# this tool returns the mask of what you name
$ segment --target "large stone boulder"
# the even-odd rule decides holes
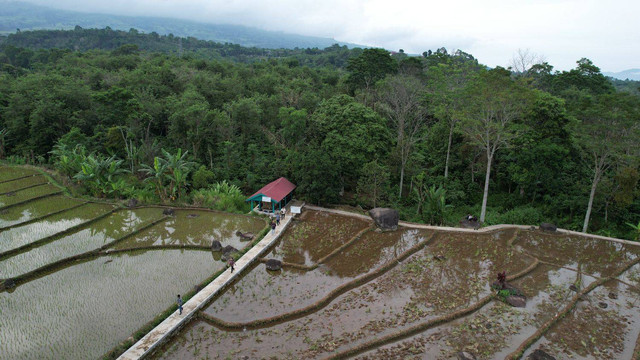
[[[544,351],[540,349],[537,349],[531,353],[527,358],[527,360],[556,360],[555,358]]]
[[[384,230],[396,230],[398,225],[399,217],[398,211],[390,208],[375,208],[370,210],[369,209],[369,214],[372,218],[378,227]]]
[[[458,352],[456,355],[457,359],[460,360],[476,360],[476,358],[474,354],[468,352],[464,352]]]
[[[237,249],[230,245],[223,247],[221,251],[222,252],[222,256],[221,259],[226,262],[236,254],[239,252]]]
[[[280,260],[274,259],[268,259],[266,262],[266,266],[267,270],[274,271],[276,271],[281,270],[282,266],[282,262]]]
[[[167,208],[163,210],[163,215],[170,216],[174,216],[175,214],[175,210],[171,208]]]
[[[221,251],[222,250],[222,246],[220,242],[220,241],[215,240],[212,242],[211,249],[212,251],[217,252]]]
[[[128,209],[129,208],[133,208],[137,206],[138,206],[138,200],[134,198],[131,199],[130,198],[127,204]]]
[[[460,227],[464,228],[473,229],[477,230],[480,226],[480,225],[479,221],[475,220],[469,220],[465,217],[464,219],[460,220],[459,225],[460,223]]]
[[[505,298],[505,302],[514,307],[517,307],[522,308],[526,307],[526,297],[525,297],[521,295],[510,295]]]
[[[250,240],[254,238],[255,236],[255,234],[250,232],[244,233],[237,231],[236,234],[236,236],[240,237],[242,239],[246,240]]]
[[[551,232],[556,232],[557,228],[557,226],[553,224],[549,223],[542,223],[540,224],[540,228],[542,231]]]

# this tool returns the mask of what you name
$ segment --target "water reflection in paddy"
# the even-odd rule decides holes
[[[54,212],[75,206],[84,202],[80,200],[71,198],[61,195],[57,195],[50,197],[36,200],[1,211],[0,212],[0,227],[5,227],[10,226],[41,217]]]
[[[11,195],[7,194],[3,195],[0,195],[0,207],[3,207],[15,204],[34,198],[44,195],[54,193],[60,192],[61,189],[49,184],[44,185],[18,191]]]
[[[6,230],[0,233],[0,252],[4,252],[33,242],[43,238],[65,230],[96,217],[104,214],[113,209],[113,206],[105,204],[85,204],[85,205],[54,215],[40,221]],[[56,201],[54,198],[48,202]]]
[[[86,228],[65,236],[57,240],[3,260],[0,263],[0,278],[14,277],[28,272],[53,262],[78,254],[97,249],[110,242],[133,231],[140,226],[162,217],[161,209],[143,208],[134,210],[121,210],[93,223]]]
[[[371,226],[373,222],[350,217],[342,216],[325,212],[306,210],[299,219],[294,219],[274,249],[269,253],[268,258],[274,258],[286,262],[310,266],[314,264],[320,259],[348,241],[360,231]]]
[[[44,183],[48,183],[45,177],[41,175],[36,175],[38,176],[33,176],[13,181],[5,182],[0,183],[0,194],[3,194],[7,192],[15,191],[18,189],[24,188],[30,186],[36,185]]]
[[[347,250],[349,254],[373,259],[357,267],[359,271],[353,271],[353,262],[348,257],[346,262],[339,254],[314,270],[298,270],[294,268],[285,268],[278,272],[268,272],[262,264],[257,265],[204,311],[213,316],[219,317],[227,321],[244,321],[278,315],[307,306],[327,295],[333,289],[348,282],[356,277],[373,270],[372,264],[393,261],[389,254],[393,254],[399,250],[407,248],[412,244],[425,240],[429,233],[412,230],[403,230],[384,234],[383,239],[374,246],[367,246],[372,238],[364,237]],[[350,237],[353,233],[346,233],[344,237]],[[288,233],[285,233],[283,240],[287,239]],[[336,239],[340,244],[345,241]]]
[[[235,233],[239,231],[243,233],[250,232],[257,234],[266,226],[264,220],[257,217],[241,215],[227,214],[209,211],[176,209],[174,216],[161,223],[139,233],[134,237],[117,244],[115,248],[120,249],[153,246],[170,245],[198,245],[210,247],[214,240],[220,241],[223,246],[231,245],[237,249],[241,249],[251,242],[242,239]]]
[[[224,264],[213,259],[210,252],[181,250],[154,250],[123,255],[103,257],[89,262],[78,264],[17,287],[12,293],[0,293],[0,355],[2,359],[79,359],[98,358],[174,303],[176,294],[183,294],[222,268]]]
[[[579,301],[574,309],[556,324],[539,340],[533,344],[525,356],[535,349],[541,348],[557,358],[610,359],[634,359],[634,347],[640,331],[640,313],[637,309],[640,305],[640,290],[628,286],[614,280],[588,294],[584,301]]]
[[[634,259],[640,255],[640,246],[625,245],[620,243],[591,238],[562,235],[551,235],[536,231],[522,231],[515,243],[517,248],[543,260],[558,265],[580,270],[588,274],[598,277],[610,276],[621,264]]]

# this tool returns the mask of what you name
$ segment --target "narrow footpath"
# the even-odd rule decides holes
[[[398,225],[410,228],[415,228],[431,230],[470,233],[475,233],[490,232],[503,229],[517,229],[528,230],[532,228],[532,225],[521,225],[505,224],[495,225],[473,229],[453,227],[437,226],[402,221],[398,221]],[[557,234],[562,234],[580,236],[620,243],[635,246],[640,246],[640,242],[626,240],[587,233],[580,232],[558,228],[557,230]],[[305,209],[319,211],[321,211],[368,220],[372,220],[370,216],[342,210],[338,210],[332,209],[309,205],[305,205]]]
[[[274,233],[270,230],[259,243],[254,246],[241,257],[235,264],[235,271],[232,273],[229,267],[220,275],[184,304],[181,316],[177,310],[152,330],[120,356],[118,360],[131,360],[143,358],[160,346],[178,330],[188,323],[210,300],[220,292],[230,283],[243,273],[249,266],[261,256],[277,241],[281,234],[288,226],[295,214],[292,214],[288,208],[287,216],[276,229]]]

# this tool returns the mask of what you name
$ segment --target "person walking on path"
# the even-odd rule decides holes
[[[177,299],[176,301],[178,305],[179,311],[179,315],[183,314],[182,313],[183,307],[183,301],[179,294],[177,295]]]
[[[284,208],[283,209],[282,208],[280,212],[281,214],[281,218],[283,222],[285,220],[285,216],[286,212]]]
[[[274,234],[275,233],[276,223],[272,221],[271,220],[271,224],[270,225],[272,230],[272,234]]]
[[[276,225],[278,225],[279,227],[280,223],[280,213],[277,213],[276,216]]]
[[[231,269],[231,273],[233,273],[234,269],[235,262],[233,258],[230,258],[228,262],[228,264]]]

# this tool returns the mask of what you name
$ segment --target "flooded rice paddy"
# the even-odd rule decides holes
[[[470,233],[402,227],[395,231],[379,232],[369,220],[307,209],[294,220],[271,250],[208,305],[183,329],[152,356],[164,359],[455,359],[461,351],[472,354],[477,359],[524,358],[540,350],[557,359],[634,359],[640,357],[640,247],[590,238],[512,229]],[[218,254],[208,250],[214,240],[241,249],[250,244],[236,233],[258,233],[266,224],[259,218],[192,209],[178,209],[173,217],[162,215],[162,208],[121,209],[109,204],[95,204],[58,195],[41,197],[59,191],[31,169],[0,167],[0,260],[0,279],[15,279],[16,286],[0,293],[0,358],[23,359],[74,359],[99,358],[173,304],[177,293],[186,293],[224,267]],[[511,283],[526,297],[526,307],[511,307],[490,285],[503,270]],[[267,271],[264,263],[268,258],[282,261],[281,271]]]
[[[38,185],[44,178],[33,169],[0,166],[0,193],[9,193],[0,195],[0,285],[4,282],[0,296],[0,359],[84,359],[101,357],[175,303],[175,295],[192,291],[204,281],[225,267],[218,254],[209,250],[212,240],[241,249],[250,242],[240,240],[237,231],[259,233],[266,225],[261,218],[197,210],[176,210],[175,216],[163,216],[163,208],[151,207],[124,209],[115,205],[92,203],[59,195],[41,197],[61,190],[53,185]],[[170,245],[203,245],[199,248],[176,249]]]
[[[640,330],[640,247],[595,239],[512,229],[483,233],[467,233],[403,228],[390,232],[377,232],[366,220],[306,210],[286,231],[265,259],[275,258],[283,261],[282,271],[267,271],[264,264],[257,264],[201,311],[200,315],[153,356],[162,359],[333,359],[350,357],[360,359],[456,359],[459,352],[469,352],[479,359],[522,358],[539,349],[559,359],[635,359],[634,351]],[[509,306],[490,286],[502,270],[509,276],[508,281],[526,296],[526,307]]]

